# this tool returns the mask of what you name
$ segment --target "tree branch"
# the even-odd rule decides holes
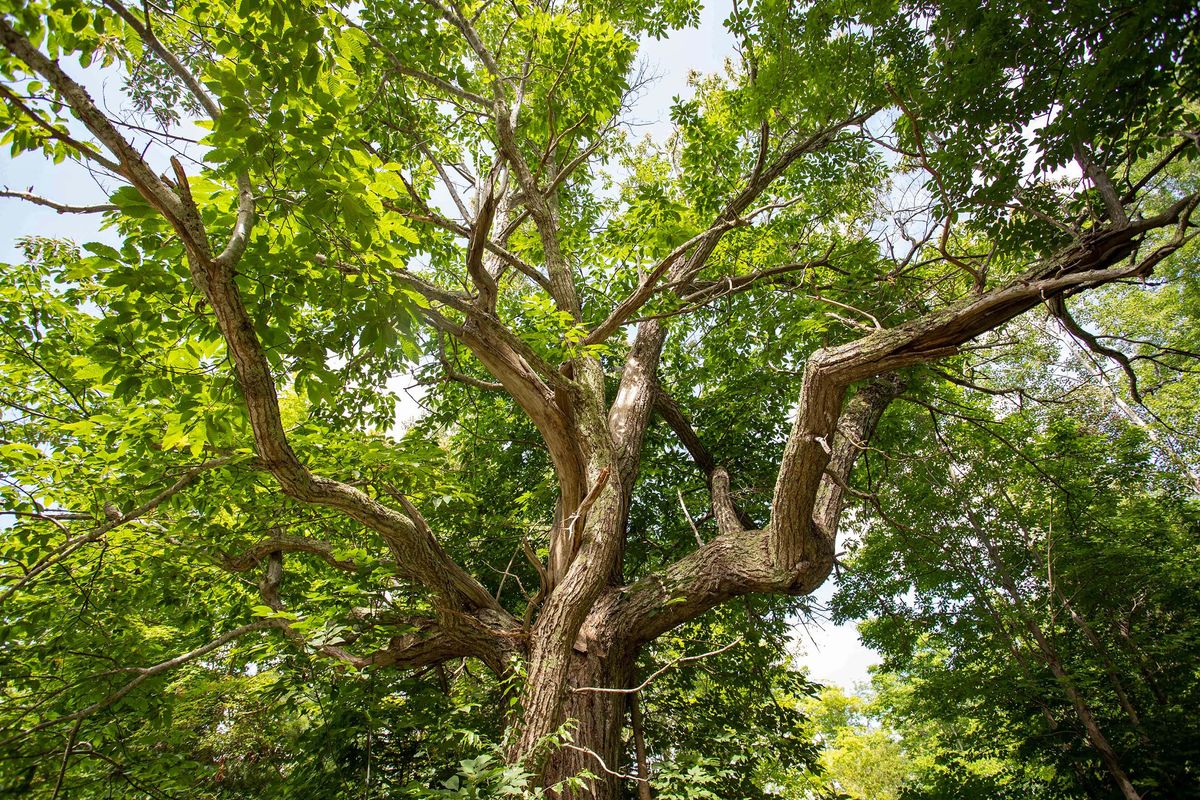
[[[95,213],[105,213],[119,210],[118,206],[111,204],[102,204],[82,206],[63,204],[26,192],[4,190],[0,192],[0,197],[24,200],[39,205],[53,209],[59,214],[74,213],[84,214]]]
[[[103,3],[120,16],[187,87],[190,92],[211,119],[216,120],[221,114],[221,109],[214,99],[206,92],[201,84],[180,59],[164,46],[151,29],[118,0],[103,0]]]
[[[100,154],[96,150],[84,143],[79,141],[66,132],[56,127],[45,119],[5,86],[0,83],[0,93],[8,102],[42,129],[53,139],[63,142],[80,155],[119,176],[124,174],[122,167],[118,164]]]
[[[714,516],[717,521],[719,531],[723,533],[735,530],[748,530],[756,527],[752,519],[733,502],[729,487],[729,474],[718,465],[699,437],[674,399],[659,386],[655,394],[654,408],[669,426],[708,481],[712,493]]]
[[[743,639],[740,636],[722,647],[697,655],[676,658],[661,667],[650,675],[638,686],[630,688],[593,687],[575,687],[570,690],[576,693],[589,692],[626,694],[637,694],[649,686],[655,679],[669,670],[684,664],[697,661],[726,652],[741,643]]]
[[[389,644],[366,655],[356,655],[339,644],[311,642],[304,634],[291,625],[285,615],[271,619],[290,640],[302,647],[310,647],[321,655],[350,665],[357,669],[388,667],[420,667],[439,663],[456,658],[479,657],[493,665],[499,665],[502,661],[496,639],[488,635],[481,635],[477,626],[457,624],[446,626],[440,625],[435,621],[406,619],[405,623],[419,628],[417,632],[392,638]],[[276,612],[283,612],[285,607],[280,594],[284,573],[283,550],[278,549],[266,554],[267,567],[259,584],[260,594],[264,603]],[[460,632],[472,631],[475,635],[462,638],[451,635],[448,630]]]
[[[628,632],[632,643],[646,642],[732,597],[749,593],[806,594],[822,582],[833,565],[833,540],[844,499],[849,471],[887,402],[901,391],[904,383],[891,376],[870,383],[843,408],[843,396],[850,383],[952,354],[965,342],[1016,317],[1054,294],[1070,293],[1129,276],[1147,274],[1152,267],[1191,238],[1184,229],[1200,195],[1186,197],[1157,216],[1125,226],[1114,225],[1093,232],[1008,283],[892,329],[880,331],[848,344],[816,351],[806,365],[800,403],[777,480],[769,528],[721,535],[663,570],[622,589],[615,615],[617,628]],[[1114,266],[1134,253],[1146,232],[1177,224],[1177,236],[1126,268]]]
[[[0,606],[15,593],[43,572],[60,562],[85,545],[100,539],[113,529],[141,518],[152,512],[163,503],[189,486],[204,472],[233,463],[234,458],[222,458],[206,462],[190,469],[172,484],[141,505],[127,513],[117,512],[113,518],[89,532],[72,538],[38,561],[0,595]]]
[[[1047,304],[1052,314],[1069,334],[1095,354],[1108,358],[1117,363],[1125,374],[1128,381],[1131,395],[1136,403],[1145,406],[1140,392],[1137,377],[1130,360],[1123,352],[1100,343],[1097,338],[1080,325],[1069,312],[1064,297],[1058,296],[1047,299]]]
[[[100,111],[86,90],[64,72],[57,63],[43,54],[23,36],[16,32],[6,19],[0,18],[0,43],[31,70],[42,76],[62,97],[92,134],[118,158],[119,166],[106,161],[106,166],[129,179],[168,219],[179,231],[189,245],[208,255],[207,240],[200,220],[190,218],[180,199],[154,172],[144,161],[141,155],[116,129],[104,113]]]
[[[326,542],[302,536],[285,534],[277,531],[273,536],[261,540],[246,550],[234,555],[225,554],[222,558],[222,567],[233,572],[244,572],[252,569],[273,553],[302,552],[317,556],[335,568],[349,572],[359,572],[365,567],[350,559],[339,559],[334,554],[334,546]]]
[[[883,330],[847,344],[818,351],[807,361],[796,418],[781,464],[772,507],[771,535],[773,560],[782,570],[803,569],[827,558],[828,543],[812,527],[812,513],[832,445],[846,387],[852,382],[907,366],[923,363],[954,353],[960,345],[1008,321],[1050,297],[1149,272],[1155,265],[1189,239],[1184,229],[1200,195],[1186,197],[1156,217],[1126,225],[1116,224],[1094,231],[1010,282],[892,329]],[[1122,269],[1113,266],[1135,253],[1146,232],[1178,224],[1177,235],[1148,256]]]
[[[51,83],[89,129],[120,158],[124,173],[144,197],[167,218],[185,240],[193,279],[207,297],[227,346],[247,406],[256,445],[266,469],[278,480],[285,493],[300,500],[334,508],[382,535],[405,556],[404,568],[432,590],[442,609],[476,608],[504,616],[496,601],[481,585],[452,561],[432,537],[422,533],[409,518],[384,506],[352,486],[311,474],[291,449],[281,420],[273,374],[233,276],[233,267],[245,247],[253,217],[253,198],[246,176],[239,176],[239,222],[224,253],[212,259],[207,237],[178,161],[174,161],[179,196],[158,178],[129,143],[125,141],[96,106],[86,91],[13,29],[6,21],[0,18],[0,43]]]

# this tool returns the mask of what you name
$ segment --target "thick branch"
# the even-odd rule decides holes
[[[154,174],[135,149],[117,131],[96,106],[85,90],[0,18],[0,43],[50,82],[94,135],[119,157],[124,172],[141,194],[169,220],[187,244],[192,277],[209,301],[226,344],[246,402],[257,448],[264,464],[287,494],[303,501],[335,508],[385,537],[405,557],[404,570],[434,591],[440,605],[446,609],[473,608],[499,610],[498,604],[484,588],[453,562],[431,536],[423,535],[409,518],[384,506],[352,486],[311,474],[291,449],[282,424],[275,384],[264,352],[233,276],[233,267],[244,250],[253,218],[253,199],[247,179],[239,175],[239,222],[223,254],[212,259],[205,230],[187,189],[187,181],[178,162],[174,160],[179,196]]]
[[[1118,279],[1144,274],[1191,237],[1184,228],[1200,197],[1192,195],[1155,217],[1124,226],[1115,225],[1096,231],[1017,278],[1001,286],[905,324],[841,346],[816,352],[807,363],[799,408],[777,480],[771,525],[765,530],[723,534],[657,574],[651,575],[620,591],[616,625],[629,632],[633,642],[645,642],[734,596],[750,593],[806,594],[821,584],[832,567],[833,540],[844,499],[847,475],[888,400],[900,393],[902,385],[895,377],[882,378],[867,385],[842,409],[844,392],[850,383],[954,353],[960,345],[1037,305],[1049,296],[1074,292]],[[1134,252],[1147,231],[1178,224],[1177,236],[1131,266],[1114,266]]]
[[[1051,296],[1069,293],[1123,278],[1148,274],[1155,264],[1186,242],[1185,227],[1190,213],[1200,199],[1199,195],[1186,198],[1159,216],[1128,225],[1112,225],[1091,233],[1011,282],[889,330],[883,330],[859,340],[815,353],[806,364],[799,406],[777,480],[772,511],[772,557],[782,569],[799,569],[827,546],[811,525],[814,505],[832,449],[832,439],[841,411],[845,389],[850,383],[902,367],[928,362],[952,353],[964,343],[1007,322]],[[1131,267],[1114,267],[1135,252],[1146,232],[1179,223],[1177,236]]]
[[[207,255],[207,241],[198,218],[194,219],[187,214],[181,200],[154,172],[144,161],[141,155],[116,129],[105,114],[98,108],[86,90],[62,70],[56,61],[51,60],[25,38],[14,30],[6,20],[0,17],[0,43],[30,69],[39,74],[58,92],[92,134],[118,158],[120,174],[126,177],[184,234],[191,247],[202,248]]]
[[[904,391],[906,384],[900,376],[893,373],[879,377],[863,386],[846,405],[839,421],[828,465],[816,499],[812,517],[817,532],[832,548],[837,533],[851,472],[860,454],[870,440],[879,421],[890,402]]]
[[[711,472],[710,480],[713,512],[719,533],[724,534],[738,533],[751,527],[743,521],[744,513],[733,503],[730,487],[729,475],[724,468],[718,467]]]
[[[433,537],[420,530],[412,519],[381,504],[356,488],[310,473],[290,447],[281,419],[276,388],[266,357],[230,272],[211,262],[207,267],[193,264],[193,272],[205,290],[229,349],[247,407],[258,451],[266,467],[278,481],[285,492],[299,500],[335,508],[380,534],[404,556],[403,570],[435,592],[440,603],[449,608],[461,607],[496,608],[496,602],[484,588],[450,559]]]
[[[653,271],[658,277],[643,282],[629,300],[621,303],[583,342],[601,341],[630,319],[631,315],[658,289],[654,283],[663,276],[678,296],[687,296],[691,284],[715,249],[724,233],[733,227],[763,192],[799,158],[824,148],[845,128],[864,123],[878,109],[872,109],[836,122],[787,148],[769,165],[764,166],[765,154],[760,149],[759,162],[743,189],[729,201],[707,231],[667,256]],[[639,368],[624,370],[615,402],[609,414],[610,430],[619,452],[635,462],[622,464],[622,474],[636,476],[637,463],[649,418],[647,405],[636,400],[655,385],[647,376],[653,379],[666,335],[666,327],[662,320],[650,319],[639,323],[631,353],[639,354]],[[623,482],[626,492],[633,492],[633,480]]]

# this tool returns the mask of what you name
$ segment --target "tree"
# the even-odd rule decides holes
[[[890,401],[927,376],[911,369],[949,356],[1028,310],[1111,282],[1143,279],[1195,235],[1196,190],[1171,180],[1169,166],[1195,157],[1198,21],[1193,4],[1075,3],[736,3],[727,25],[740,57],[674,105],[671,142],[631,142],[622,130],[638,36],[663,36],[695,19],[695,3],[445,3],[181,2],[132,8],[118,1],[55,0],[11,5],[0,19],[5,138],[13,150],[81,162],[114,184],[110,204],[98,208],[122,246],[30,239],[26,263],[5,270],[5,503],[17,520],[5,537],[4,619],[14,651],[4,749],[63,753],[54,770],[29,777],[57,795],[76,755],[138,703],[163,708],[161,677],[234,653],[284,664],[286,646],[360,670],[445,674],[446,662],[468,660],[495,675],[490,696],[507,732],[504,758],[547,787],[588,771],[587,793],[615,797],[627,750],[624,729],[640,658],[664,635],[742,597],[803,597],[828,578],[853,466]],[[387,378],[416,371],[429,385],[429,416],[399,442],[381,434],[393,421]],[[114,74],[123,103],[100,102],[84,84]],[[711,494],[711,513],[698,513],[696,467]],[[206,131],[201,148],[179,153],[193,122]],[[702,522],[681,532],[677,501]],[[8,191],[68,211],[63,201]]]
[[[824,747],[822,762],[825,769],[825,779],[838,796],[866,800],[895,800],[911,772],[910,758],[903,748],[897,732],[879,723],[879,715],[872,701],[856,695],[847,695],[836,687],[825,687],[818,698],[807,700],[811,721]]]

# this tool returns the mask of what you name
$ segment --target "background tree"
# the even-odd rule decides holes
[[[817,783],[816,790],[855,800],[895,800],[912,775],[911,758],[897,732],[885,724],[880,724],[882,716],[871,699],[848,694],[836,687],[825,687],[817,697],[808,698],[804,705],[816,738],[823,746],[822,760],[823,774]]]
[[[116,0],[9,4],[0,20],[4,138],[12,150],[83,162],[113,183],[111,204],[95,208],[120,235],[121,247],[35,239],[3,279],[5,506],[16,520],[4,536],[5,760],[16,789],[54,795],[86,788],[107,765],[133,782],[171,765],[129,766],[120,748],[149,745],[178,709],[172,681],[222,735],[253,721],[202,705],[205,675],[227,670],[221,692],[261,692],[247,673],[267,665],[287,702],[274,717],[303,737],[305,706],[367,690],[339,707],[374,714],[381,695],[409,734],[387,729],[388,781],[430,784],[430,765],[454,747],[436,731],[423,749],[413,676],[487,706],[503,753],[464,762],[444,791],[468,794],[497,781],[613,797],[627,772],[626,712],[654,657],[680,658],[660,639],[749,603],[747,663],[774,664],[782,616],[830,575],[850,472],[891,400],[936,378],[912,368],[969,351],[972,341],[1047,301],[1056,307],[1096,285],[1144,279],[1196,234],[1191,217],[1200,195],[1169,168],[1196,155],[1197,17],[1193,4],[867,4],[765,2],[735,6],[727,25],[741,56],[673,108],[676,136],[660,145],[623,135],[638,36],[661,36],[695,18],[694,3],[643,4],[186,2],[129,7]],[[351,765],[369,794],[376,743],[372,734],[306,748],[304,763],[279,780],[316,780]],[[387,378],[415,370],[430,386],[427,417],[396,440]],[[202,769],[204,742],[171,738],[179,785]],[[80,81],[115,76],[121,100],[101,103]],[[661,722],[650,752],[667,753],[688,730]],[[314,659],[336,663],[328,684],[300,692]],[[275,756],[252,736],[237,748],[267,764]],[[360,729],[352,716],[321,715],[330,732]],[[1126,769],[1108,764],[1125,797],[1140,796]],[[788,718],[765,713],[751,722],[778,734]],[[208,133],[187,149],[191,121]]]
[[[1088,327],[1053,315],[1022,328],[1022,346],[1001,348],[993,362],[906,405],[875,438],[890,454],[871,463],[870,505],[877,510],[847,565],[836,604],[840,614],[869,617],[862,632],[884,655],[879,702],[919,767],[906,792],[910,797],[1093,797],[1113,794],[1112,773],[1127,772],[1136,786],[1170,796],[1191,797],[1198,793],[1193,705],[1198,502],[1193,469],[1196,428],[1194,350],[1194,247],[1178,257],[1176,281],[1145,289],[1135,312],[1123,287],[1106,287],[1080,309]],[[1115,331],[1137,329],[1132,341]]]

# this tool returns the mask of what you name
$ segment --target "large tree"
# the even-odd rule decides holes
[[[208,1],[42,0],[10,4],[0,18],[2,120],[12,150],[79,162],[111,183],[111,204],[78,208],[62,197],[5,191],[68,212],[103,213],[122,246],[28,239],[26,264],[5,268],[5,504],[17,517],[5,540],[2,614],[15,648],[55,653],[50,671],[92,663],[94,680],[50,689],[30,661],[7,691],[28,701],[7,721],[4,748],[33,747],[48,730],[66,735],[54,794],[90,721],[162,684],[157,679],[269,631],[285,643],[357,669],[442,675],[447,661],[476,660],[508,687],[506,757],[550,785],[586,770],[596,776],[575,792],[614,797],[626,768],[624,731],[641,653],[657,639],[739,597],[808,595],[830,575],[853,466],[891,400],[931,375],[911,368],[967,352],[976,338],[1047,302],[1066,319],[1070,297],[1108,282],[1143,280],[1192,237],[1199,194],[1171,165],[1197,155],[1198,15],[1192,3],[736,2],[726,25],[738,56],[673,106],[671,139],[639,141],[628,132],[628,106],[645,79],[635,69],[637,42],[695,23],[696,3],[587,3]],[[383,435],[395,413],[387,379],[414,374],[428,385],[429,416],[400,442]],[[684,538],[662,527],[701,471],[712,507]],[[52,649],[88,613],[90,642]],[[1112,776],[1128,799],[1139,793],[1119,768]]]

